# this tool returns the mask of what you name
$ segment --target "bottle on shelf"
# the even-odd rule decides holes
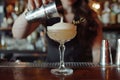
[[[118,8],[117,19],[117,23],[120,24],[120,0],[118,0]]]
[[[6,17],[4,17],[3,22],[1,24],[1,28],[7,28],[8,26],[7,20]]]
[[[46,32],[45,27],[43,25],[39,25],[41,26],[37,29],[37,31],[39,34],[38,33],[39,36],[35,44],[36,48],[37,49],[43,52],[46,52],[47,50],[46,35],[45,37]]]
[[[6,33],[2,32],[0,34],[0,49],[6,49],[7,46],[6,41],[5,34]]]
[[[120,24],[120,11],[117,15],[117,23]]]
[[[17,15],[20,15],[24,10],[26,6],[26,2],[23,0],[16,0],[14,10]]]
[[[118,14],[120,10],[119,9],[119,5],[117,0],[112,0],[112,2],[110,6],[111,11],[110,14],[110,24],[116,24],[117,22],[117,14]]]
[[[3,21],[5,13],[4,12],[4,0],[0,0],[0,27],[1,25],[1,24]]]
[[[103,7],[104,7],[102,11],[101,19],[103,24],[105,25],[103,26],[107,26],[110,22],[110,11],[111,11],[109,7],[109,1],[105,1]]]
[[[8,25],[8,26],[12,26],[12,25],[14,21],[12,16],[11,13],[14,12],[14,5],[10,4],[8,4],[8,6],[7,4],[5,8],[6,14],[5,12],[6,21]]]

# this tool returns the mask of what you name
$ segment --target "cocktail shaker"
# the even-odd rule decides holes
[[[116,61],[115,59],[115,64],[119,66],[120,64],[120,39],[118,39],[117,42],[117,47],[116,58],[115,57]]]
[[[108,40],[102,40],[102,43],[100,57],[100,65],[102,66],[111,65],[112,63],[112,59],[111,48],[109,44]]]
[[[62,5],[60,1],[61,0],[55,0],[47,4],[43,4],[41,7],[31,11],[29,11],[25,14],[25,16],[26,14],[25,19],[29,21],[38,20],[38,19],[42,21],[43,20],[44,20],[54,17],[58,17],[60,12],[62,12],[62,8],[63,10]]]

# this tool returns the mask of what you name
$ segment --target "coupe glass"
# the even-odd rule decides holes
[[[76,26],[74,24],[62,22],[58,22],[60,23],[57,23],[52,26],[47,27],[47,33],[49,37],[50,38],[54,40],[55,41],[57,41],[60,45],[59,46],[60,60],[59,68],[55,69],[51,69],[51,73],[57,75],[69,75],[73,73],[73,69],[67,68],[65,66],[64,59],[65,45],[64,46],[65,42],[69,41],[75,37],[77,32],[76,30]]]

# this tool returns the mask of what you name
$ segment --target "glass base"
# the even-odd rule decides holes
[[[51,69],[51,73],[55,75],[70,75],[74,72],[72,71],[74,70],[67,68],[63,69]]]

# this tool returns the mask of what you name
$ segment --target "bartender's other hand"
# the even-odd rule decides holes
[[[28,7],[27,5],[28,9],[27,7],[28,10],[33,10],[40,7],[42,4],[49,4],[47,3],[54,1],[52,0],[28,0]]]

